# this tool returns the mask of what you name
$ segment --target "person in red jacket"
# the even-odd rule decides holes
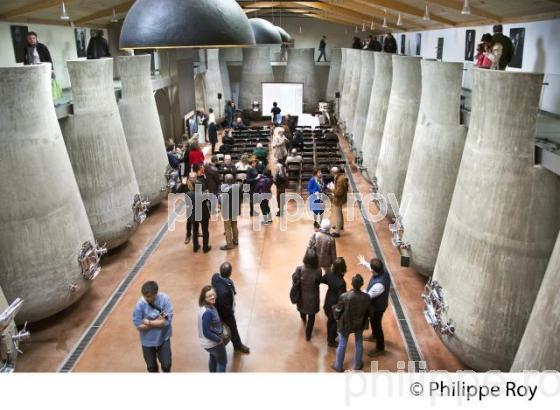
[[[199,142],[193,142],[190,147],[189,156],[189,161],[191,168],[196,164],[203,164],[205,159],[204,154],[201,149],[198,143]]]

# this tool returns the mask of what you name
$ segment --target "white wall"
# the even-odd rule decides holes
[[[29,31],[35,31],[38,35],[38,40],[49,48],[53,62],[57,78],[63,88],[70,87],[70,83],[66,63],[67,60],[77,59],[77,52],[74,32],[74,28],[61,26],[4,22],[0,23],[0,66],[12,66],[16,64],[10,29],[10,25],[19,25],[28,26]],[[86,32],[86,45],[89,40],[90,34],[89,28]],[[107,37],[107,32],[104,36]]]
[[[544,82],[549,84],[543,87],[543,92],[541,98],[541,109],[550,112],[560,115],[560,19],[535,22],[506,24],[505,23],[503,33],[508,36],[510,28],[526,28],[525,36],[522,69],[508,67],[508,71],[536,72],[545,74]],[[476,30],[476,45],[484,33],[492,33],[492,26],[477,26],[479,27],[457,28],[427,31],[422,31],[421,48],[421,55],[425,58],[436,58],[436,52],[438,37],[444,37],[443,61],[460,62],[465,62],[465,68],[470,69],[474,63],[464,61],[466,29]],[[401,34],[406,36],[405,54],[414,56],[416,48],[416,32],[407,32],[394,34],[400,49]],[[463,86],[470,89],[472,85],[470,73],[466,71],[464,77]]]

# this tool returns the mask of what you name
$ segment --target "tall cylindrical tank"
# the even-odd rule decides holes
[[[288,48],[288,60],[284,77],[285,82],[303,83],[303,94],[304,112],[312,112],[316,110],[318,99],[318,86],[315,73],[314,48],[297,49]]]
[[[113,60],[108,58],[96,60],[79,60],[67,62],[72,88],[74,114],[69,128],[64,137],[74,172],[95,238],[101,244],[105,244],[110,249],[118,246],[126,241],[135,231],[142,215],[135,212],[135,202],[135,197],[140,194],[125,136],[113,88]]]
[[[364,135],[369,105],[371,99],[373,79],[374,77],[374,65],[375,53],[368,51],[360,51],[361,56],[360,65],[360,79],[354,112],[354,121],[353,130],[354,144],[358,151],[361,151]]]
[[[225,59],[225,49],[218,49],[219,60],[219,64],[220,72],[222,83],[223,97],[221,103],[222,107],[224,105],[224,101],[231,100],[232,95],[231,94],[231,86],[229,73],[226,60]],[[216,115],[217,113],[215,108]]]
[[[348,118],[350,95],[350,89],[352,84],[353,72],[354,66],[356,62],[354,53],[355,54],[356,50],[350,49],[344,49],[345,51],[344,78],[342,90],[341,109],[341,118],[346,124],[348,132]]]
[[[95,243],[57,119],[52,98],[50,65],[42,64],[22,67],[0,68],[0,145],[0,174],[3,178],[0,187],[0,284],[7,299],[12,301],[21,296],[26,302],[17,317],[18,322],[35,321],[48,317],[66,308],[80,298],[88,288],[90,282],[84,278],[78,258],[84,242]]]
[[[331,101],[335,100],[336,96],[336,92],[339,91],[339,83],[341,67],[342,53],[341,48],[336,48],[331,50],[331,55],[329,75],[328,79],[326,95],[326,100]]]
[[[348,98],[347,109],[347,130],[354,135],[354,125],[355,111],[357,104],[357,100],[359,92],[359,87],[361,79],[361,66],[362,56],[365,51],[359,50],[353,50],[352,57],[354,60]]]
[[[392,55],[393,69],[392,84],[385,124],[376,173],[380,191],[387,199],[392,193],[396,198],[400,202],[403,189],[413,142],[418,114],[421,92],[421,75],[420,58],[416,57],[400,56]],[[393,208],[389,205],[387,215],[394,216]]]
[[[258,100],[262,105],[262,87],[261,83],[266,82],[273,82],[274,80],[270,57],[270,47],[255,47],[253,48],[243,48],[243,63],[241,75],[239,103],[241,109],[251,109],[253,102]]]
[[[392,69],[392,54],[375,52],[374,63],[374,77],[366,123],[362,145],[363,164],[367,169],[370,176],[374,176],[376,172],[378,159],[381,146],[391,90],[393,70]]]
[[[451,320],[455,328],[454,336],[442,335],[443,342],[464,363],[477,370],[509,370],[522,337],[559,230],[560,188],[559,178],[548,171],[534,165],[534,139],[536,131],[536,118],[543,75],[476,69],[473,74],[472,112],[468,134],[446,225],[433,277],[442,287],[446,308],[444,321]]]
[[[465,142],[466,128],[460,124],[460,103],[463,69],[463,64],[423,60],[421,64],[422,76],[422,91],[417,124],[401,202],[406,208],[402,213],[406,241],[411,244],[412,265],[420,274],[431,275],[434,269],[449,210]]]
[[[122,97],[118,104],[125,135],[141,196],[153,206],[161,202],[166,193],[166,187],[167,183],[165,175],[168,162],[161,125],[152,88],[150,74],[150,55],[140,55],[136,56],[117,57],[117,66],[121,77],[122,87]]]
[[[521,342],[511,369],[512,372],[519,372],[531,370],[541,371],[550,370],[560,371],[560,299],[557,294],[560,286],[560,235],[559,235],[545,275],[542,282]]]

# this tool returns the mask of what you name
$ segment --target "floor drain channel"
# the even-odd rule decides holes
[[[184,206],[184,203],[176,207],[174,212],[163,225],[146,247],[133,266],[126,275],[117,288],[107,301],[98,314],[82,335],[78,342],[71,351],[57,371],[63,373],[71,372],[78,361],[99,330],[115,307],[125,292],[168,232],[169,227],[173,224]]]

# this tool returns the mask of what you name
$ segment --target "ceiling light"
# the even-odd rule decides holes
[[[132,6],[124,20],[120,38],[120,49],[191,48],[206,48],[242,47],[255,45],[254,34],[248,19],[243,10],[235,0],[172,0],[137,0]]]
[[[65,6],[64,1],[62,1],[61,12],[60,19],[63,20],[69,20],[70,18],[68,14]]]
[[[374,21],[372,20],[370,28],[372,30],[374,30]]]
[[[279,44],[283,43],[281,35],[276,26],[266,20],[259,18],[253,18],[249,20],[255,39],[256,45],[263,44]]]
[[[111,22],[116,23],[114,22],[118,22],[118,19],[117,18],[115,9],[113,7],[112,13],[112,17]]]
[[[303,27],[299,26],[299,31],[300,35],[302,32],[302,28]]]
[[[466,15],[470,15],[471,13],[470,9],[469,0],[464,0],[464,3],[463,8],[461,12],[461,14]]]
[[[429,4],[426,1],[425,8],[425,12],[423,18],[424,21],[429,21],[431,19],[430,16]]]
[[[383,28],[387,28],[388,27],[386,18],[385,16],[383,22],[382,26]]]
[[[397,21],[396,25],[398,26],[402,26],[402,20],[401,15],[399,12]]]
[[[358,26],[356,26],[355,29],[355,33],[358,33]]]
[[[365,32],[366,31],[365,27],[365,23],[363,23],[362,28],[362,32]]]

